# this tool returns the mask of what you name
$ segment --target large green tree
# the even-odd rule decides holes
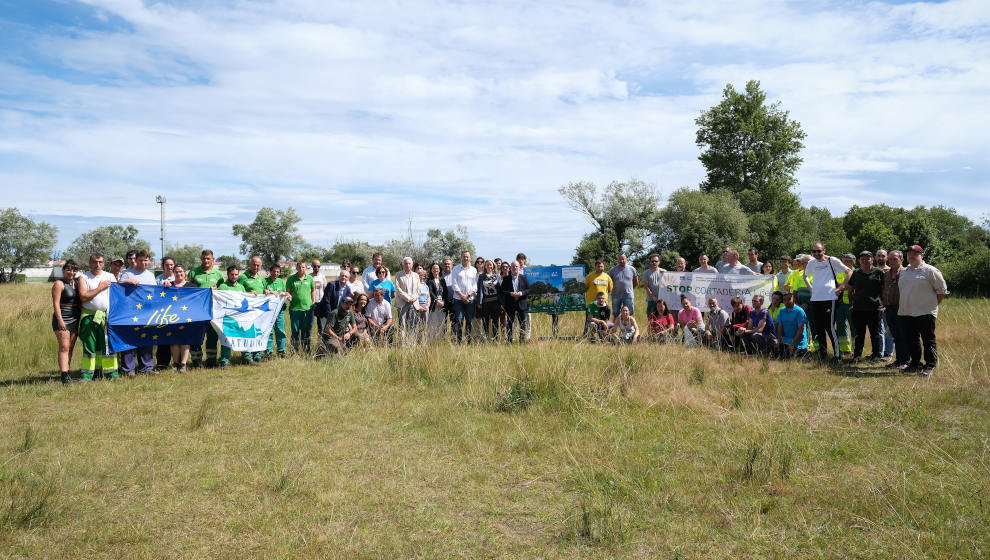
[[[138,237],[139,231],[132,225],[111,225],[96,228],[77,237],[65,252],[66,257],[75,259],[81,267],[85,267],[90,254],[98,252],[103,254],[107,262],[114,257],[124,257],[129,250],[146,250],[153,256],[149,242]]]
[[[574,264],[583,264],[587,267],[593,267],[595,260],[615,261],[618,252],[624,252],[633,260],[643,255],[654,244],[653,239],[659,219],[660,199],[658,191],[654,186],[639,180],[634,179],[627,182],[614,181],[601,190],[592,182],[573,182],[561,187],[558,191],[571,207],[584,216],[595,229],[584,237],[575,253]]]
[[[266,267],[279,262],[284,258],[293,256],[304,241],[299,234],[296,225],[302,220],[291,206],[285,210],[277,210],[266,207],[259,210],[252,224],[236,224],[232,226],[233,234],[241,237],[240,251],[246,255],[260,255]]]
[[[17,273],[24,269],[47,261],[51,256],[56,242],[57,228],[46,222],[36,222],[20,213],[17,208],[6,208],[0,211],[0,281],[13,280]]]
[[[331,249],[327,259],[335,263],[343,263],[344,260],[349,260],[353,266],[363,269],[370,264],[372,255],[376,252],[381,252],[382,247],[364,241],[356,240],[343,240],[335,243]]]
[[[422,245],[422,252],[425,266],[432,262],[440,262],[445,258],[450,258],[457,261],[461,252],[468,249],[474,256],[476,252],[474,244],[470,241],[468,231],[465,226],[459,224],[452,230],[443,231],[437,227],[427,230],[426,238]]]
[[[731,245],[744,254],[752,239],[748,218],[735,197],[723,190],[708,192],[682,188],[671,194],[668,204],[661,212],[661,220],[665,231],[659,236],[663,241],[657,250],[672,250],[689,261],[690,267],[703,252],[711,256],[713,265],[720,257],[721,246]]]
[[[805,135],[799,123],[791,119],[788,112],[780,109],[780,101],[768,104],[758,81],[748,81],[743,92],[739,92],[730,84],[724,88],[722,101],[696,118],[698,129],[695,142],[702,151],[699,158],[706,170],[706,177],[700,186],[704,192],[723,190],[733,194],[750,219],[750,228],[754,235],[754,243],[764,255],[775,256],[786,252],[794,243],[800,232],[793,225],[801,210],[799,198],[793,190],[796,183],[795,174],[803,159],[799,156]]]

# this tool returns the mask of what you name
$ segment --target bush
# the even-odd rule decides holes
[[[985,276],[987,264],[990,263],[990,248],[983,246],[979,246],[971,250],[961,254],[949,261],[945,262],[939,267],[942,272],[950,291],[955,295],[978,296],[986,297],[990,295],[990,281]]]

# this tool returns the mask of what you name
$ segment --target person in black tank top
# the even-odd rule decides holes
[[[62,384],[67,384],[71,382],[69,374],[69,365],[77,336],[78,326],[81,310],[81,300],[76,288],[76,275],[78,271],[78,267],[74,261],[70,259],[63,264],[62,278],[56,280],[52,288],[52,303],[53,307],[52,328],[55,333],[59,348],[57,360],[60,370]]]

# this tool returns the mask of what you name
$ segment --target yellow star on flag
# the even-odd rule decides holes
[[[137,303],[136,308],[140,310],[141,308],[142,310],[142,304],[138,304]]]
[[[147,333],[142,333],[141,336],[141,338],[143,338],[147,337]]]
[[[150,300],[154,299],[153,298],[153,297],[150,293],[148,296],[147,294],[147,299]]]
[[[172,299],[173,301],[177,301],[178,297],[177,296],[173,296]]]
[[[140,330],[140,327],[134,327],[134,331],[137,332]]]
[[[167,332],[165,336],[168,337],[172,336],[172,333],[171,332]]]
[[[159,296],[164,298],[165,296],[165,292],[161,292],[160,294],[161,295]]]
[[[183,305],[181,309],[184,311],[188,310],[187,309],[187,306]]]
[[[137,316],[135,316],[132,318],[134,322],[137,322],[139,320]]]
[[[192,322],[191,319],[192,318],[187,318],[187,322]]]
[[[183,326],[179,326],[178,328],[179,330],[183,330],[184,328],[184,324]]]
[[[152,338],[156,340],[158,337],[158,335],[153,335],[153,337]]]

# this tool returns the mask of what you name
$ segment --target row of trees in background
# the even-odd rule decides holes
[[[217,255],[216,260],[226,266],[236,264],[243,267],[248,256],[260,255],[266,267],[276,262],[320,260],[339,264],[345,260],[363,268],[370,264],[372,253],[383,253],[383,264],[393,270],[400,270],[403,257],[410,256],[419,263],[438,262],[448,256],[457,258],[463,248],[476,253],[466,228],[460,225],[448,230],[430,229],[423,235],[415,234],[410,223],[406,234],[382,244],[374,244],[359,240],[340,240],[328,246],[308,244],[298,230],[300,218],[292,207],[285,210],[261,208],[251,224],[234,224],[231,231],[243,240],[239,247],[241,255]],[[90,254],[98,252],[109,258],[123,256],[130,250],[145,250],[156,257],[148,241],[139,237],[139,231],[132,225],[116,225],[100,226],[77,237],[63,253],[55,254],[57,227],[45,222],[35,222],[14,208],[0,209],[0,281],[14,280],[18,272],[43,263],[52,258],[74,259],[84,267]],[[201,251],[211,245],[168,246],[165,253],[187,267],[199,266]]]
[[[727,84],[720,103],[698,116],[696,140],[707,175],[698,189],[682,188],[673,191],[664,205],[656,187],[637,180],[612,182],[602,189],[590,182],[573,182],[558,189],[561,196],[595,228],[580,240],[572,262],[590,267],[598,259],[613,262],[617,253],[625,252],[636,266],[644,267],[647,254],[657,252],[667,264],[681,255],[693,266],[701,252],[719,260],[722,245],[731,245],[744,254],[748,247],[758,248],[764,260],[808,251],[814,242],[823,241],[830,254],[900,248],[916,243],[926,248],[926,261],[940,267],[955,293],[990,295],[990,283],[981,274],[990,262],[990,221],[978,225],[950,208],[940,206],[905,209],[881,204],[851,207],[843,216],[833,216],[825,207],[802,207],[794,188],[805,134],[778,102],[768,105],[757,81],[750,81],[742,93]]]
[[[217,255],[216,260],[228,266],[234,263],[243,267],[247,258],[253,255],[260,255],[266,267],[276,262],[321,260],[340,264],[345,259],[363,268],[370,263],[372,253],[383,253],[383,265],[398,271],[403,257],[410,256],[417,262],[428,263],[449,256],[457,256],[464,247],[474,253],[476,249],[469,239],[467,229],[459,225],[451,230],[429,229],[424,236],[416,235],[410,225],[405,235],[382,244],[373,244],[358,240],[341,240],[329,246],[314,245],[306,242],[297,227],[301,219],[293,207],[283,210],[262,207],[251,224],[234,224],[231,232],[241,238],[240,249],[241,255]],[[122,226],[115,225],[98,227],[77,237],[61,256],[84,264],[92,253],[99,252],[109,257],[125,255],[130,249],[143,249],[155,256],[148,242],[138,237],[138,230],[132,225]],[[207,245],[170,246],[166,250],[167,254],[185,266],[198,266],[202,249],[211,247]],[[48,258],[55,243],[53,234],[46,248],[29,262],[33,265]]]

